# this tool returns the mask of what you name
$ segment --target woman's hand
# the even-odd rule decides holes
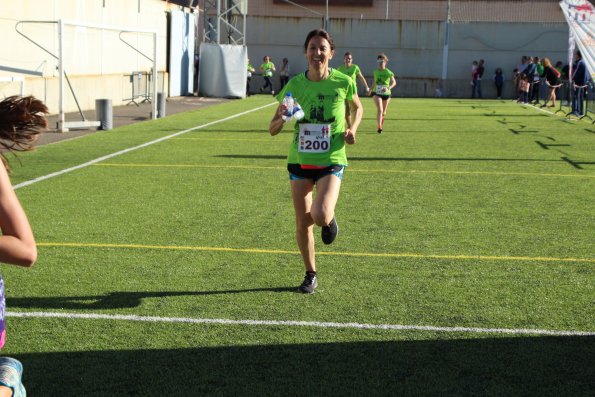
[[[282,116],[287,110],[287,106],[281,103],[278,107],[270,123],[269,128],[269,133],[273,136],[279,133],[283,128],[283,126],[285,122],[282,117]]]
[[[344,135],[344,139],[346,143],[351,145],[356,143],[356,133],[349,128],[348,128]]]

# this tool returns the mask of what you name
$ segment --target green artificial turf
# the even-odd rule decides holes
[[[294,292],[304,272],[293,234],[295,226],[285,162],[293,123],[276,137],[268,136],[268,122],[275,110],[270,97],[257,96],[53,144],[19,156],[22,164],[13,161],[14,185],[92,161],[91,165],[17,189],[39,243],[39,260],[32,270],[3,265],[8,310],[8,340],[3,353],[20,359],[25,366],[24,383],[31,396],[366,395],[513,395],[590,396],[595,392],[595,336],[550,336],[522,329],[595,333],[595,130],[588,121],[571,121],[508,101],[392,99],[382,134],[377,134],[373,101],[363,98],[365,112],[355,145],[348,147],[348,163],[336,212],[341,231],[336,242],[326,247],[317,238],[319,290],[311,297]],[[42,313],[139,316],[182,319],[233,320],[237,323],[168,323],[106,318],[43,318]],[[309,323],[403,325],[405,329],[390,329],[316,326]],[[94,163],[95,159],[181,132],[186,133]],[[249,324],[245,320],[281,322]]]

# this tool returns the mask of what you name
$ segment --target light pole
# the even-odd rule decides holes
[[[329,11],[328,4],[328,0],[326,0],[326,6],[325,17],[324,30],[328,31],[329,17]]]
[[[447,78],[448,66],[448,51],[449,43],[450,25],[451,21],[450,6],[450,0],[448,0],[447,5],[447,13],[445,33],[445,38],[443,50],[442,78],[443,81]]]

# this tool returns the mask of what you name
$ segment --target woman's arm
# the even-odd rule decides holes
[[[269,128],[269,133],[273,136],[277,135],[283,128],[285,122],[282,117],[282,116],[286,110],[286,106],[282,104],[280,104],[276,110],[274,115],[270,123]]]
[[[37,258],[37,253],[35,241],[31,227],[24,211],[16,195],[12,186],[5,167],[0,163],[0,228],[2,232],[2,236],[0,236],[0,262],[29,267],[33,265]]]
[[[396,80],[394,76],[391,76],[390,81],[389,89],[391,89],[395,87],[396,85]]]
[[[370,91],[370,87],[369,87],[367,82],[365,78],[362,74],[363,73],[359,72],[357,77],[358,77],[361,82],[363,83],[366,88],[366,92],[368,92]]]
[[[346,129],[345,136],[345,142],[348,144],[355,144],[356,140],[356,135],[357,129],[361,121],[363,114],[363,108],[360,100],[358,95],[354,93],[352,100],[348,100],[351,111],[355,112],[353,119],[353,123]]]

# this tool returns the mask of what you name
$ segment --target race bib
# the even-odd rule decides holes
[[[388,90],[388,86],[386,85],[377,85],[376,88],[376,94],[379,95],[385,95]]]
[[[331,129],[329,124],[314,124],[304,123],[299,125],[299,140],[298,151],[305,153],[324,153],[329,151],[330,147],[330,143]]]
[[[272,77],[273,73],[271,70],[267,70],[264,72],[264,76],[267,77]]]

